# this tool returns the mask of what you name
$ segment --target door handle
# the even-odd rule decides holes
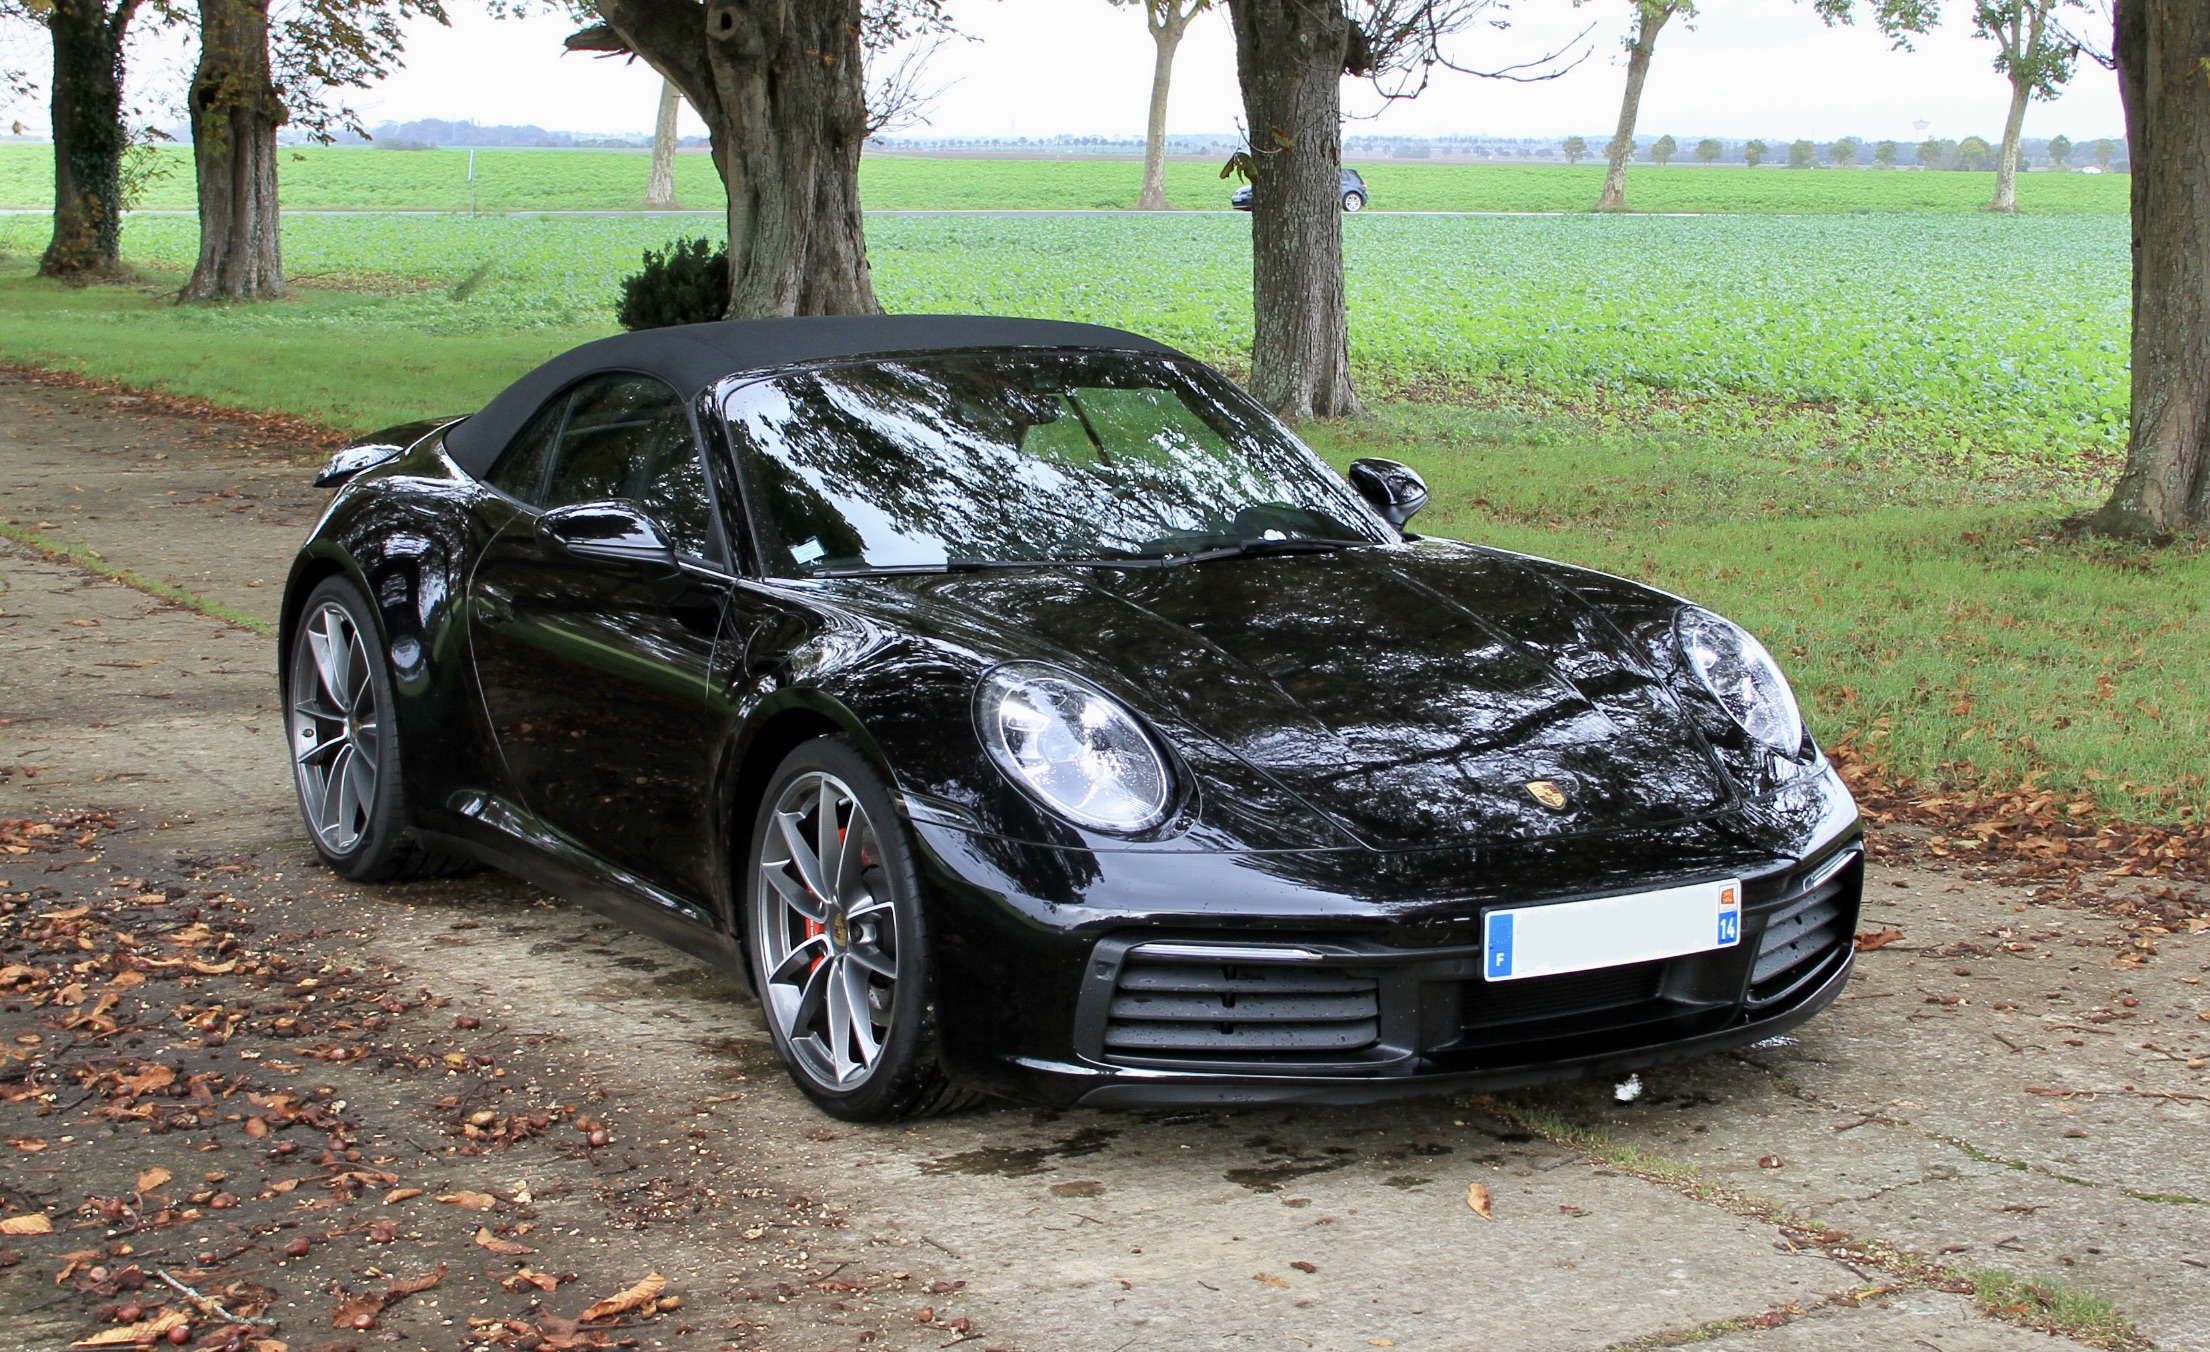
[[[478,622],[490,627],[496,627],[512,621],[514,615],[504,599],[495,595],[479,594],[475,601],[474,611]]]

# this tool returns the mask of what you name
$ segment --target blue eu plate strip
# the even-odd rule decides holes
[[[1487,977],[1491,979],[1509,978],[1513,973],[1513,915],[1508,912],[1496,912],[1488,915],[1486,929]]]

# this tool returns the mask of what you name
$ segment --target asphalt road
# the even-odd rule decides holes
[[[1792,1039],[1651,1074],[1632,1104],[1596,1084],[1490,1101],[1420,1103],[1372,1109],[1055,1113],[1008,1105],[895,1128],[854,1128],[816,1116],[781,1079],[753,1004],[732,979],[497,877],[415,887],[334,887],[306,855],[289,793],[269,639],[0,541],[0,818],[104,806],[142,831],[140,848],[236,860],[242,904],[311,887],[334,920],[294,938],[304,955],[393,967],[405,983],[482,1009],[487,1036],[565,1039],[561,1076],[588,1075],[616,1132],[664,1146],[654,1166],[674,1180],[802,1195],[836,1223],[762,1230],[712,1209],[651,1231],[699,1332],[678,1346],[736,1346],[749,1316],[782,1348],[939,1347],[967,1336],[996,1348],[1647,1348],[1708,1339],[1715,1348],[1933,1347],[1948,1352],[2076,1346],[1987,1316],[1953,1288],[1972,1269],[2052,1279],[2113,1305],[2160,1346],[2210,1348],[2210,1080],[2200,1066],[2210,1042],[2210,935],[2169,935],[2144,967],[2113,965],[2122,937],[2109,913],[2037,904],[2024,893],[1922,868],[1875,867],[1866,924],[1904,937],[1867,955],[1843,1000]],[[0,377],[0,522],[267,620],[289,557],[322,502],[296,459],[241,447],[226,429]],[[911,1291],[917,1274],[947,1287],[920,1321],[911,1298],[879,1318],[858,1292]],[[0,1309],[19,1308],[40,1289],[26,1267],[0,1272]],[[758,1300],[770,1276],[805,1298]],[[1494,1199],[1488,1219],[1467,1206],[1474,1182]],[[720,1103],[696,1130],[689,1104]]]

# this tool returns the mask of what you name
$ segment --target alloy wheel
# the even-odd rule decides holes
[[[807,771],[790,782],[775,803],[760,847],[758,884],[753,897],[766,1008],[798,1066],[823,1088],[848,1091],[867,1081],[881,1061],[890,1030],[899,973],[897,916],[878,836],[864,808],[845,781],[825,772]]]
[[[374,822],[380,767],[380,716],[367,646],[353,616],[341,605],[325,601],[302,623],[291,666],[290,716],[291,746],[300,797],[307,821],[325,850],[341,856],[355,850]]]

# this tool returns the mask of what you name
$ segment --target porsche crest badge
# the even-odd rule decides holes
[[[1549,779],[1539,779],[1526,783],[1525,789],[1541,806],[1553,811],[1564,811],[1570,802],[1570,791],[1564,783]]]

